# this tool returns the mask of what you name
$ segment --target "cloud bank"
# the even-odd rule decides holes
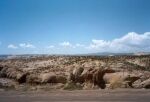
[[[7,48],[12,49],[25,48],[23,49],[28,48],[37,48],[35,46],[29,43],[19,43],[21,44],[17,44],[19,45],[17,46],[13,44],[9,44],[7,47]]]
[[[144,34],[139,34],[135,32],[130,32],[125,35],[119,38],[117,38],[110,40],[94,39],[89,42],[89,44],[86,44],[86,45],[80,42],[78,43],[74,43],[67,41],[65,41],[61,43],[56,44],[43,47],[38,45],[35,47],[35,45],[28,43],[22,43],[18,44],[18,46],[11,44],[10,44],[6,47],[13,49],[21,49],[19,48],[26,49],[31,48],[36,48],[35,50],[41,53],[43,52],[41,51],[45,51],[54,53],[52,50],[57,52],[58,53],[64,52],[64,54],[69,53],[87,53],[104,52],[114,52],[118,53],[125,52],[127,53],[132,52],[150,52],[150,32],[142,33]]]
[[[35,48],[35,46],[29,43],[22,43],[18,45],[21,47],[24,48]]]
[[[15,49],[19,48],[15,45],[11,44],[10,44],[9,43],[8,48]]]
[[[150,51],[150,32],[147,32],[143,34],[139,34],[134,32],[131,32],[129,33],[124,36],[120,38],[113,39],[112,41],[101,40],[93,39],[92,42],[87,48],[90,49],[102,52],[106,51],[109,52],[130,52],[145,51]]]

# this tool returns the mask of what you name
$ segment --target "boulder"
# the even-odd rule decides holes
[[[140,79],[140,77],[136,75],[132,74],[130,74],[127,72],[117,72],[115,73],[106,73],[103,78],[105,79],[103,80],[107,83],[105,84],[110,84],[110,88],[114,88],[121,87],[124,85],[126,85],[123,87],[134,87],[132,85],[136,80]]]
[[[92,84],[93,80],[92,82],[93,76],[93,72],[91,72],[95,69],[90,68],[88,69],[87,69],[84,71],[83,72],[81,75],[81,76],[84,80],[84,82],[91,82]]]
[[[66,76],[60,75],[56,75],[55,73],[51,72],[47,73],[35,74],[32,74],[28,75],[26,81],[28,82],[26,83],[37,84],[52,83],[66,83],[67,79]]]
[[[139,88],[143,88],[150,89],[150,79],[148,79],[142,82],[138,85],[136,86]]]
[[[81,67],[77,67],[79,68],[75,68],[73,71],[73,74],[76,76],[82,75],[80,74],[85,70]]]
[[[41,83],[41,79],[39,78],[39,74],[29,74],[28,76],[27,74],[26,81],[27,83],[34,84],[40,84]]]
[[[104,89],[106,86],[106,84],[103,78],[103,76],[107,73],[114,73],[115,71],[111,69],[107,69],[99,68],[100,69],[96,69],[98,70],[93,73],[93,80],[94,86],[97,85],[102,89]]]
[[[81,75],[84,70],[82,67],[77,67],[79,68],[75,68],[72,73],[69,74],[69,78],[67,78],[71,81],[76,82],[74,83],[80,82],[78,83],[83,83],[83,79]]]
[[[19,82],[19,83],[23,83],[26,82],[26,77],[27,73],[25,73],[20,70],[16,68],[3,67],[5,68],[1,69],[0,73],[0,77],[13,79]]]
[[[13,80],[5,78],[0,78],[0,88],[9,88],[10,89],[11,88],[15,88],[16,82]]]
[[[4,67],[6,68],[2,68],[0,72],[0,76],[1,78],[5,78],[7,75],[6,71],[7,71],[8,68]]]
[[[56,83],[57,82],[56,75],[55,73],[44,73],[40,75],[41,83]]]
[[[92,87],[95,86],[97,86],[103,89],[107,86],[105,86],[105,82],[103,78],[103,77],[105,74],[106,73],[114,73],[115,71],[111,69],[102,69],[104,68],[92,69],[90,68],[86,71],[82,71],[85,72],[81,74],[83,78],[85,83],[87,83],[87,86],[91,85],[90,86],[92,85],[88,83],[92,83],[93,84]]]

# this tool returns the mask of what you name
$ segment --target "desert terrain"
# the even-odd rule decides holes
[[[42,55],[40,56],[29,56],[9,57],[5,59],[1,59],[0,62],[0,85],[1,89],[8,90],[22,90],[26,91],[39,90],[78,90],[101,89],[110,89],[125,88],[129,88],[138,89],[143,88],[147,89],[150,88],[150,57],[149,55],[141,56],[46,56]]]
[[[68,101],[81,102],[99,102],[97,101],[108,102],[116,101],[123,102],[147,102],[150,100],[149,95],[150,97],[150,91],[148,90],[150,87],[150,55],[135,56],[131,55],[111,56],[59,56],[39,55],[36,56],[13,56],[5,58],[0,60],[0,102],[9,102],[10,100],[13,102],[20,101],[25,102],[30,100],[32,102],[64,101],[64,102]]]

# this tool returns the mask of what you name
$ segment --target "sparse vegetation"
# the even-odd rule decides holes
[[[47,84],[53,84],[53,86],[61,85],[60,89],[70,90],[79,89],[96,89],[100,88],[103,89],[108,88],[113,89],[122,87],[125,88],[136,88],[137,85],[133,86],[132,85],[136,80],[140,80],[135,84],[139,84],[144,81],[150,79],[150,55],[145,55],[147,56],[43,56],[25,57],[21,57],[9,59],[6,59],[0,60],[0,79],[4,78],[12,81],[9,81],[9,84],[12,84],[13,81],[14,88],[19,89],[19,86],[24,85],[32,86],[33,88],[38,89],[37,86],[41,86],[39,87],[45,89],[44,87],[48,88]],[[121,77],[126,73],[126,79],[121,79],[123,78],[117,77],[115,77],[113,73],[118,73],[116,72],[121,72]],[[105,75],[110,75],[112,74],[114,78],[109,78],[109,82],[105,79]],[[1,86],[4,82],[0,80],[0,84]],[[49,89],[56,89],[53,87]],[[131,76],[134,74],[136,76]],[[145,83],[148,84],[147,87],[150,83]],[[108,87],[106,87],[106,83]],[[14,86],[16,85],[17,87]]]

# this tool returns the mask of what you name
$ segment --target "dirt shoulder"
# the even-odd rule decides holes
[[[69,101],[78,102],[149,102],[150,100],[150,90],[140,89],[119,89],[115,90],[85,90],[67,91],[35,91],[31,92],[15,91],[0,91],[0,102],[61,102],[71,102]]]

